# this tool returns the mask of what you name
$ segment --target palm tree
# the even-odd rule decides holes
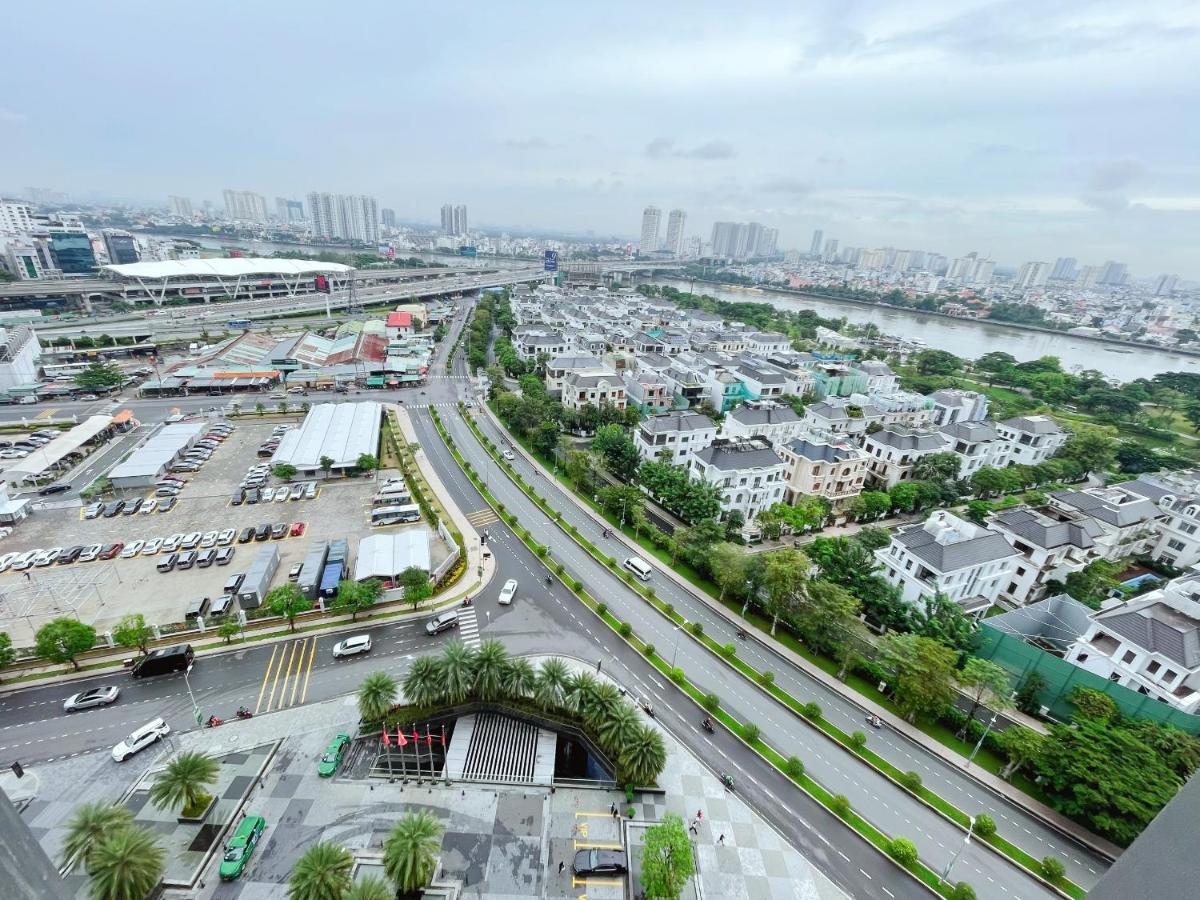
[[[565,695],[566,703],[570,709],[578,714],[583,715],[592,707],[595,694],[598,684],[595,678],[589,672],[577,672],[569,677],[565,689]]]
[[[483,642],[478,650],[474,655],[472,667],[473,689],[474,696],[482,700],[493,700],[499,697],[502,692],[508,661],[507,652],[500,641],[492,639]]]
[[[527,657],[517,657],[509,660],[504,679],[505,683],[504,692],[507,696],[516,699],[523,699],[528,697],[533,693],[536,682],[536,678],[532,664]]]
[[[581,712],[587,722],[594,728],[603,723],[622,702],[622,696],[618,688],[613,683],[605,681],[597,685],[589,707]]]
[[[543,708],[555,708],[560,707],[564,704],[569,676],[569,671],[564,661],[559,658],[550,658],[543,661],[539,669],[533,695],[536,703]]]
[[[364,679],[358,691],[358,705],[361,718],[365,721],[374,721],[381,720],[396,702],[397,692],[397,684],[394,678],[386,672],[374,672]]]
[[[353,857],[346,848],[331,842],[318,842],[303,854],[293,867],[289,882],[287,895],[290,900],[341,900],[350,888]]]
[[[616,751],[620,750],[636,739],[638,729],[641,725],[641,719],[635,708],[630,703],[619,703],[598,726],[598,735],[603,745]]]
[[[95,844],[90,857],[90,895],[93,900],[143,900],[159,883],[163,874],[165,854],[154,833],[144,827],[118,827],[109,832]]]
[[[445,700],[453,704],[461,703],[469,697],[472,689],[474,652],[460,641],[455,640],[446,644],[440,663],[441,686]]]
[[[398,821],[384,844],[384,869],[398,891],[407,893],[415,891],[427,885],[435,870],[443,829],[438,820],[428,811],[423,810],[407,815]]]
[[[69,860],[80,859],[90,870],[90,858],[97,844],[103,836],[120,828],[131,827],[133,823],[133,816],[130,810],[124,807],[104,802],[92,802],[77,806],[68,825],[62,849],[62,859],[64,866]]]
[[[637,731],[633,739],[622,748],[619,755],[619,763],[626,782],[638,785],[652,784],[665,766],[666,758],[666,749],[661,734],[650,726],[642,725]]]
[[[361,880],[355,881],[349,891],[343,895],[342,900],[395,900],[396,892],[385,880],[377,876],[365,876]]]
[[[403,682],[403,691],[408,703],[420,706],[432,705],[439,699],[441,690],[439,664],[438,660],[431,656],[422,656],[415,659]]]
[[[204,789],[216,783],[219,766],[217,760],[201,752],[181,752],[171,759],[165,770],[158,775],[150,791],[150,800],[159,809],[181,809],[185,816],[199,814],[211,800],[211,795]]]

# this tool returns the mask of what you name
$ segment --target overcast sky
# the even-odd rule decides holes
[[[637,237],[644,205],[687,209],[689,234],[708,235],[714,219],[757,220],[780,229],[782,246],[807,248],[814,227],[850,246],[893,246],[961,254],[975,249],[1007,265],[1071,254],[1084,263],[1124,259],[1139,277],[1170,271],[1196,278],[1200,206],[1200,3],[1153,0],[1002,2],[623,3],[487,4],[251,2],[112,3],[8,4],[0,69],[0,191],[19,194],[32,186],[164,206],[168,193],[219,202],[226,186],[297,198],[310,190],[371,193],[405,219],[436,222],[441,202],[466,202],[473,224],[527,226]]]

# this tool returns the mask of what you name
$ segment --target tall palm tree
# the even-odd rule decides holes
[[[458,640],[449,642],[445,647],[440,662],[441,685],[444,698],[450,703],[461,703],[470,696],[473,682],[473,671],[474,651]]]
[[[117,827],[97,842],[90,856],[90,897],[94,900],[143,900],[160,881],[163,873],[165,854],[154,833],[144,827]]]
[[[158,775],[148,794],[152,802],[158,809],[181,809],[185,815],[200,813],[212,798],[205,789],[216,783],[219,767],[217,760],[202,752],[181,752],[172,758],[165,770]]]
[[[618,704],[598,726],[598,735],[603,745],[613,751],[618,752],[634,740],[641,725],[641,718],[637,711],[631,704],[623,702]]]
[[[509,660],[504,679],[504,694],[515,699],[523,699],[528,697],[533,693],[536,680],[534,669],[529,659],[524,657],[517,657]]]
[[[622,703],[622,696],[618,688],[613,683],[605,681],[597,684],[589,706],[581,711],[584,718],[593,728],[597,727],[606,720],[611,713]]]
[[[565,692],[566,702],[569,708],[578,714],[583,715],[592,706],[598,682],[589,672],[576,672],[569,677]]]
[[[290,877],[287,895],[290,900],[341,900],[350,888],[353,858],[346,848],[331,842],[320,842],[310,847],[294,865]]]
[[[622,748],[619,755],[619,762],[625,782],[637,785],[648,785],[653,783],[666,764],[666,748],[661,734],[650,726],[642,725],[637,731],[633,739]]]
[[[397,692],[397,684],[394,678],[386,672],[373,672],[364,679],[358,691],[358,705],[361,718],[365,721],[374,721],[381,720],[396,702]]]
[[[403,681],[403,691],[408,703],[420,706],[432,705],[440,699],[441,693],[439,662],[434,656],[418,656],[413,662]]]
[[[405,816],[396,823],[384,845],[384,869],[399,892],[413,892],[427,885],[435,870],[443,830],[439,821],[428,811],[422,810]]]
[[[85,867],[90,868],[90,858],[96,845],[102,837],[120,828],[131,827],[133,823],[133,816],[130,810],[122,806],[104,802],[90,802],[76,807],[69,822],[62,849],[62,861],[64,865],[71,859],[78,859],[84,863]]]
[[[508,666],[508,656],[504,646],[500,641],[492,639],[483,642],[473,657],[472,669],[473,691],[474,696],[482,700],[495,700],[501,695]]]
[[[533,694],[535,702],[544,708],[556,708],[564,705],[569,676],[569,671],[564,661],[557,657],[544,660],[539,668]]]
[[[349,891],[343,895],[342,900],[395,900],[396,890],[383,879],[377,876],[365,876],[359,880],[355,881]]]

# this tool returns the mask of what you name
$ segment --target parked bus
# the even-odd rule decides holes
[[[371,515],[371,525],[376,526],[381,526],[415,522],[420,520],[421,516],[419,507],[414,505],[393,506],[379,507],[372,510]]]
[[[412,504],[412,498],[410,494],[406,493],[391,493],[387,494],[377,494],[372,499],[372,508],[392,507]]]
[[[252,321],[248,319],[232,319],[227,322],[227,327],[231,329],[249,329],[252,325]]]
[[[88,367],[89,363],[80,363],[75,363],[51,364],[41,366],[47,379],[53,379],[65,377],[71,377],[83,373]]]

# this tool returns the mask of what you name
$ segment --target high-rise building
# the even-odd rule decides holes
[[[1070,257],[1061,257],[1056,260],[1049,276],[1050,280],[1073,280],[1076,276],[1077,259]]]
[[[642,220],[641,235],[639,246],[639,252],[644,254],[657,252],[659,245],[659,231],[661,219],[661,210],[654,206],[649,206],[644,209]]]
[[[669,212],[665,251],[673,257],[679,257],[683,255],[684,245],[684,232],[686,221],[686,212],[681,209],[674,209]]]
[[[253,191],[244,191],[225,189],[223,194],[226,216],[232,220],[249,221],[259,223],[266,223],[268,219],[267,205],[265,197]]]
[[[881,270],[887,265],[887,253],[886,249],[863,249],[860,254],[858,262],[858,268],[865,270]]]
[[[947,278],[964,282],[969,282],[974,271],[977,260],[977,254],[973,252],[966,256],[953,259],[949,266],[947,273]]]
[[[49,231],[49,243],[51,252],[57,268],[64,274],[73,275],[84,275],[96,273],[98,267],[94,250],[90,239],[87,234],[81,231],[71,231],[54,229]]]
[[[32,206],[22,201],[0,199],[0,234],[26,234],[34,229],[33,212]]]
[[[454,234],[453,207],[451,204],[443,204],[441,208],[441,229],[444,234],[449,235]]]
[[[912,254],[910,250],[896,250],[892,256],[888,266],[890,270],[898,272],[906,272],[910,266]]]
[[[384,208],[380,210],[382,223],[385,227],[394,228],[396,224],[396,220],[395,211],[390,208]]]
[[[181,218],[190,219],[193,215],[193,208],[190,199],[178,196],[170,196],[168,199],[168,210],[171,215]]]
[[[1164,274],[1159,276],[1155,283],[1154,292],[1154,296],[1168,296],[1172,294],[1176,288],[1178,281],[1178,276],[1173,274]]]
[[[453,216],[454,234],[461,236],[467,235],[469,230],[467,211],[467,206],[463,204],[454,205]]]
[[[764,227],[761,223],[755,222],[751,222],[747,225],[746,232],[746,237],[745,256],[750,257],[757,256],[759,245],[763,237]]]
[[[463,205],[444,204],[441,208],[441,229],[444,234],[454,236],[466,235],[468,231],[467,207]]]
[[[347,195],[312,192],[307,197],[313,234],[324,238],[357,241],[370,244],[379,241],[379,218],[376,198],[364,195]]]
[[[1084,266],[1079,272],[1075,280],[1075,287],[1081,289],[1087,290],[1096,287],[1102,273],[1102,268],[1098,266]]]
[[[816,257],[820,257],[822,252],[824,235],[821,229],[814,230],[810,247],[810,255]]]
[[[136,240],[133,235],[126,231],[115,229],[105,229],[101,232],[110,264],[125,264],[138,262],[140,257]]]
[[[838,257],[838,251],[839,239],[829,239],[825,244],[823,250],[823,261],[827,263],[832,263],[836,261]]]
[[[276,206],[276,216],[282,224],[290,224],[303,222],[305,218],[304,213],[304,206],[301,200],[292,200],[285,198],[277,197],[275,202]]]
[[[1019,289],[1030,289],[1045,286],[1050,270],[1049,266],[1046,262],[1030,261],[1022,265],[1014,281],[1014,286]]]
[[[995,265],[995,261],[984,259],[976,259],[969,275],[965,280],[969,284],[976,286],[980,286],[985,285],[991,282],[993,276]]]
[[[1113,261],[1106,261],[1101,271],[1098,283],[1113,286],[1124,284],[1127,277],[1127,269],[1126,264]]]
[[[756,250],[756,255],[763,257],[772,257],[777,254],[778,246],[778,229],[771,227],[764,227]]]

